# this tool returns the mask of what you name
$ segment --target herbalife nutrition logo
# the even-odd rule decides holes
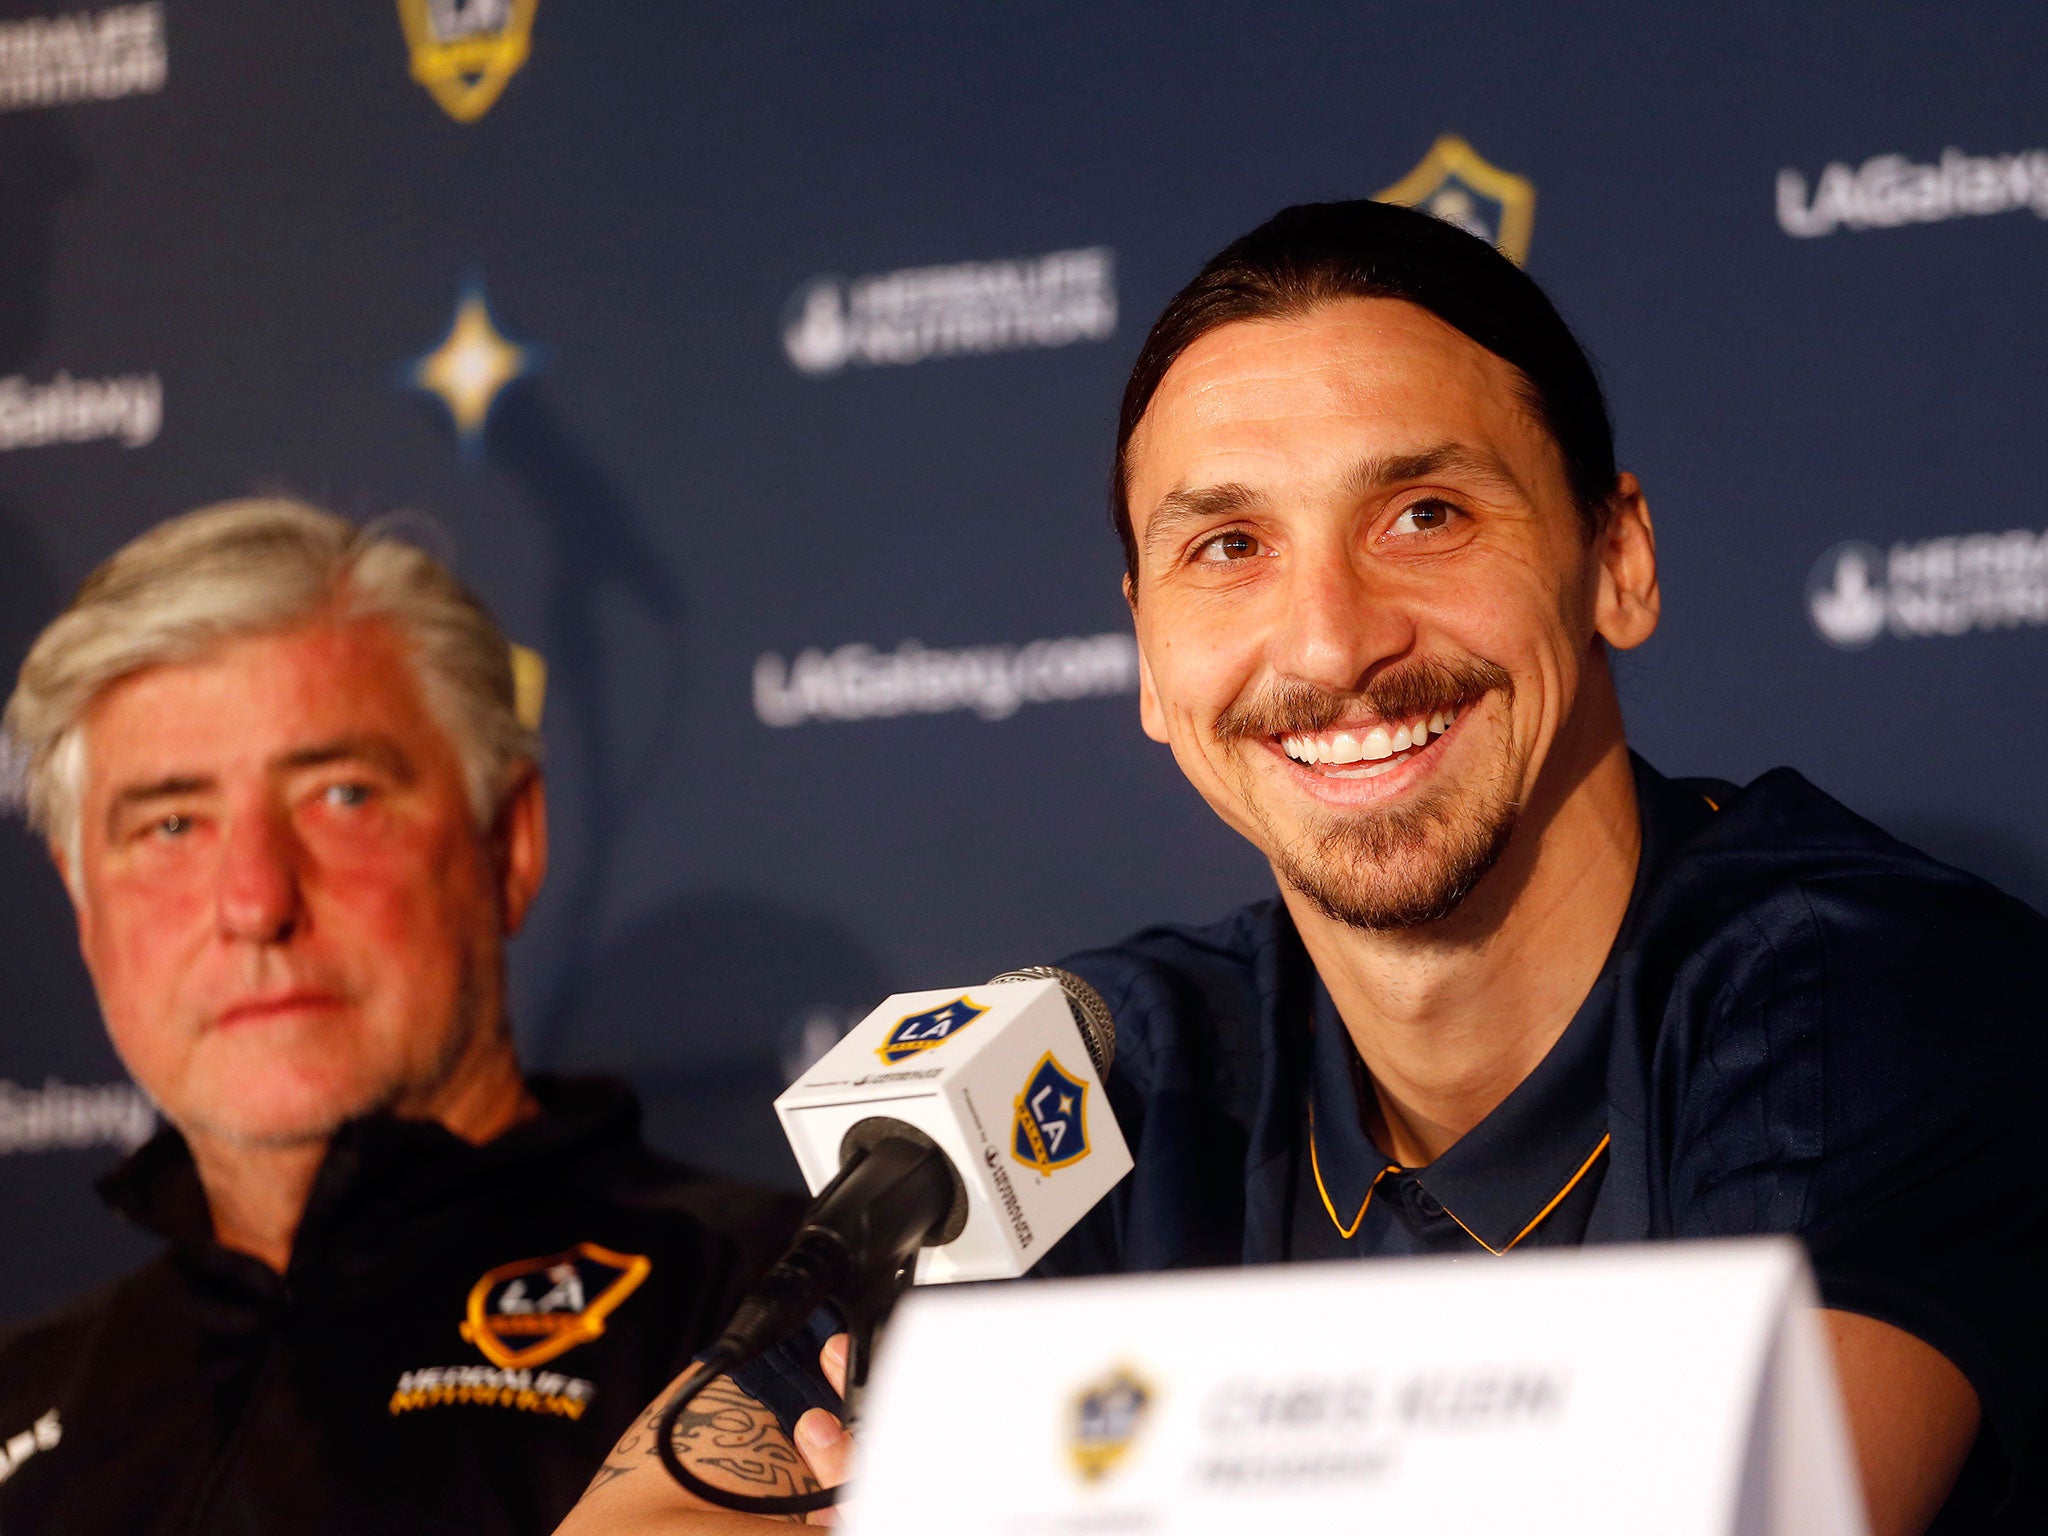
[[[119,6],[92,13],[65,14],[0,23],[0,111],[47,107],[74,102],[104,100],[162,91],[168,71],[164,11],[159,0]]]
[[[1031,257],[906,269],[847,280],[831,276],[815,278],[797,291],[784,310],[783,341],[791,366],[809,375],[829,375],[847,366],[907,365],[935,358],[1065,346],[1110,337],[1117,323],[1113,252],[1102,246]]]
[[[1845,542],[1822,554],[1811,572],[1807,588],[1808,611],[1815,629],[1827,643],[1842,649],[1860,649],[1888,632],[1898,639],[1955,636],[1974,631],[2048,625],[2048,531],[2019,530],[1894,544],[1888,552],[1864,542]]]

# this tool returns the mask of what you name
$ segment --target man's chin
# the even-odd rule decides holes
[[[202,1138],[232,1149],[248,1151],[288,1151],[324,1145],[345,1123],[385,1107],[389,1092],[352,1086],[316,1092],[281,1091],[252,1095],[245,1091],[229,1101],[182,1106],[166,1114],[188,1139]]]
[[[1456,825],[1427,806],[1402,816],[1332,820],[1296,842],[1274,861],[1278,878],[1332,920],[1363,931],[1386,932],[1422,927],[1451,917],[1504,854],[1517,823],[1512,805],[1503,805]]]

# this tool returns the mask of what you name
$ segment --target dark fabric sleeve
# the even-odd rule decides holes
[[[2039,1301],[2048,1268],[2048,1127],[2048,922],[1981,883],[1867,874],[1803,882],[1749,919],[1745,962],[1696,979],[1702,1014],[1689,1082],[1680,1090],[1670,1190],[1673,1236],[1796,1232],[1809,1251],[1824,1304],[1894,1324],[1935,1347],[1970,1379],[2004,1469],[2022,1465],[2048,1380],[2048,1312]]]
[[[785,1434],[793,1437],[795,1422],[808,1410],[818,1406],[843,1416],[844,1402],[828,1383],[819,1362],[820,1351],[830,1336],[845,1327],[837,1313],[828,1307],[821,1307],[798,1333],[734,1373],[736,1385],[770,1410]]]

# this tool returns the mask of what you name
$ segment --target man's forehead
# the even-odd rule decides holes
[[[95,779],[103,783],[162,774],[210,777],[233,766],[279,765],[327,752],[338,743],[413,743],[437,729],[423,706],[412,671],[387,626],[359,621],[226,639],[191,659],[156,664],[130,674],[104,689],[84,717],[87,756]]]
[[[1319,478],[1372,476],[1362,465],[1418,459],[1458,444],[1460,467],[1503,467],[1516,479],[1519,460],[1556,451],[1531,408],[1521,372],[1423,309],[1403,300],[1347,300],[1283,319],[1232,322],[1202,336],[1169,370],[1131,441],[1129,464],[1133,513],[1142,518],[1164,499],[1223,485],[1246,486],[1313,468]]]

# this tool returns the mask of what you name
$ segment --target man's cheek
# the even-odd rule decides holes
[[[211,919],[207,906],[197,895],[155,892],[145,897],[129,891],[95,908],[88,927],[87,960],[103,995],[128,999],[143,1007],[174,985],[182,960],[203,937]]]

